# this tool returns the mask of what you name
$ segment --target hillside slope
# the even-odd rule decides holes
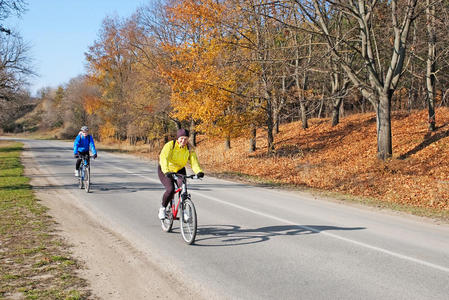
[[[382,202],[406,207],[429,208],[445,213],[449,212],[449,108],[437,108],[436,116],[438,129],[432,133],[427,132],[427,111],[405,112],[395,112],[392,116],[393,158],[383,163],[376,159],[376,122],[374,113],[358,114],[343,118],[340,124],[332,128],[328,119],[311,119],[307,130],[302,130],[300,121],[280,126],[280,133],[275,136],[276,155],[266,156],[266,132],[258,132],[257,144],[258,150],[253,153],[249,153],[248,139],[240,139],[232,140],[231,149],[225,152],[223,140],[200,140],[197,150],[202,164],[207,171],[215,173],[230,173],[254,176],[273,183],[292,185],[369,198],[373,198]]]

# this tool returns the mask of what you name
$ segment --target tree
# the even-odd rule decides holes
[[[173,1],[167,10],[172,28],[178,31],[181,38],[173,40],[165,44],[165,48],[171,59],[172,64],[167,64],[164,72],[171,87],[171,93],[170,100],[173,111],[171,115],[176,119],[193,124],[191,128],[214,136],[218,136],[226,139],[229,148],[231,138],[242,135],[249,131],[250,124],[254,122],[253,112],[245,96],[248,88],[246,84],[249,74],[248,70],[230,62],[235,59],[237,53],[233,37],[227,35],[222,25],[229,11],[225,11],[225,7],[213,1],[192,1]]]
[[[64,121],[63,127],[61,133],[61,138],[72,138],[77,135],[81,127],[82,126],[87,125],[91,130],[92,134],[98,136],[99,130],[99,126],[101,122],[99,116],[95,114],[95,108],[92,106],[91,99],[98,99],[100,95],[100,92],[98,88],[90,83],[86,76],[79,76],[71,79],[63,90],[63,95],[59,87],[55,92],[54,90],[55,100],[58,104],[58,97],[63,96],[59,105],[61,110],[64,111],[63,119]]]
[[[26,3],[24,0],[1,0],[0,3],[0,32],[9,35],[13,34],[12,33],[11,29],[10,29],[6,27],[2,24],[1,23],[11,15],[14,14],[18,16],[19,16],[25,11]]]
[[[404,61],[407,53],[406,51],[410,26],[416,17],[415,10],[418,0],[410,0],[402,1],[394,0],[386,2],[376,1],[338,1],[334,2],[328,1],[312,0],[314,1],[295,1],[299,8],[316,25],[312,29],[325,38],[335,58],[339,62],[351,81],[372,104],[376,110],[377,132],[377,158],[384,160],[392,156],[391,115],[391,99],[401,77]],[[330,27],[333,15],[341,11],[345,16],[345,20],[348,24],[352,24],[354,28],[347,28],[346,35],[338,40],[331,34]],[[377,43],[380,34],[384,36],[390,34],[390,48],[385,50],[391,52],[389,60],[379,54],[381,49]],[[337,46],[343,43],[357,58],[358,65],[349,63],[344,58],[344,51]],[[351,30],[358,33],[358,41],[356,45],[347,37],[352,37]],[[374,26],[383,26],[387,24],[391,26],[391,30],[380,30]],[[390,18],[383,14],[390,10]],[[384,23],[379,24],[380,18],[384,18]],[[352,47],[356,47],[354,52]],[[362,75],[366,74],[366,78]]]
[[[14,34],[4,35],[0,34],[0,98],[7,100],[12,100],[15,94],[25,87],[28,77],[35,74],[31,67],[31,60],[29,56],[29,48],[18,34]]]
[[[135,63],[135,58],[129,50],[128,43],[123,32],[127,25],[117,18],[105,18],[102,25],[99,38],[85,55],[88,62],[88,77],[91,82],[99,87],[102,93],[98,109],[98,113],[106,124],[111,124],[116,138],[122,139],[126,138],[126,131],[130,123],[134,116],[130,114],[128,108],[133,99],[127,94],[133,90],[133,81],[131,77],[134,71]]]

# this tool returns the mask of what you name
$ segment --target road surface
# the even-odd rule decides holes
[[[116,244],[126,245],[129,273],[140,277],[132,283],[126,282],[119,269],[113,277],[114,264],[123,262],[111,261],[103,276],[97,275],[98,280],[115,281],[123,280],[121,291],[115,297],[128,299],[140,282],[148,282],[148,288],[133,296],[140,298],[171,298],[175,294],[188,298],[247,299],[449,299],[449,226],[425,221],[416,218],[322,200],[308,194],[253,186],[207,177],[201,181],[191,181],[190,192],[197,209],[199,229],[195,245],[187,246],[182,240],[177,221],[171,234],[162,232],[157,214],[163,189],[158,179],[155,163],[127,155],[99,152],[99,158],[92,162],[92,188],[89,194],[77,188],[73,173],[74,162],[71,142],[26,140],[25,157],[33,161],[35,170],[34,177],[46,177],[46,181],[37,181],[35,188],[39,195],[47,194],[62,198],[60,206],[71,202],[74,217],[78,210],[88,214],[111,236],[109,248],[114,248]],[[145,273],[139,273],[138,262],[132,262],[134,255],[146,261],[154,271],[150,278],[143,278]],[[155,294],[150,282],[165,283]],[[84,249],[90,249],[87,241]]]

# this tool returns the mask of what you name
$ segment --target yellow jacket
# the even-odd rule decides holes
[[[159,162],[161,169],[164,174],[168,172],[176,172],[186,166],[187,162],[190,162],[190,165],[194,173],[196,174],[200,172],[203,172],[199,164],[197,156],[195,152],[189,150],[187,146],[184,146],[182,149],[176,141],[168,141],[164,146],[159,156]],[[173,142],[175,144],[173,147]]]

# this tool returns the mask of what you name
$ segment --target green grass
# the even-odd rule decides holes
[[[0,299],[13,297],[23,299],[88,299],[91,295],[87,283],[75,274],[80,267],[79,263],[71,257],[70,249],[60,237],[55,234],[54,221],[47,214],[47,208],[41,205],[34,196],[30,183],[30,179],[24,176],[24,169],[20,160],[20,156],[23,144],[0,141],[0,271]]]

